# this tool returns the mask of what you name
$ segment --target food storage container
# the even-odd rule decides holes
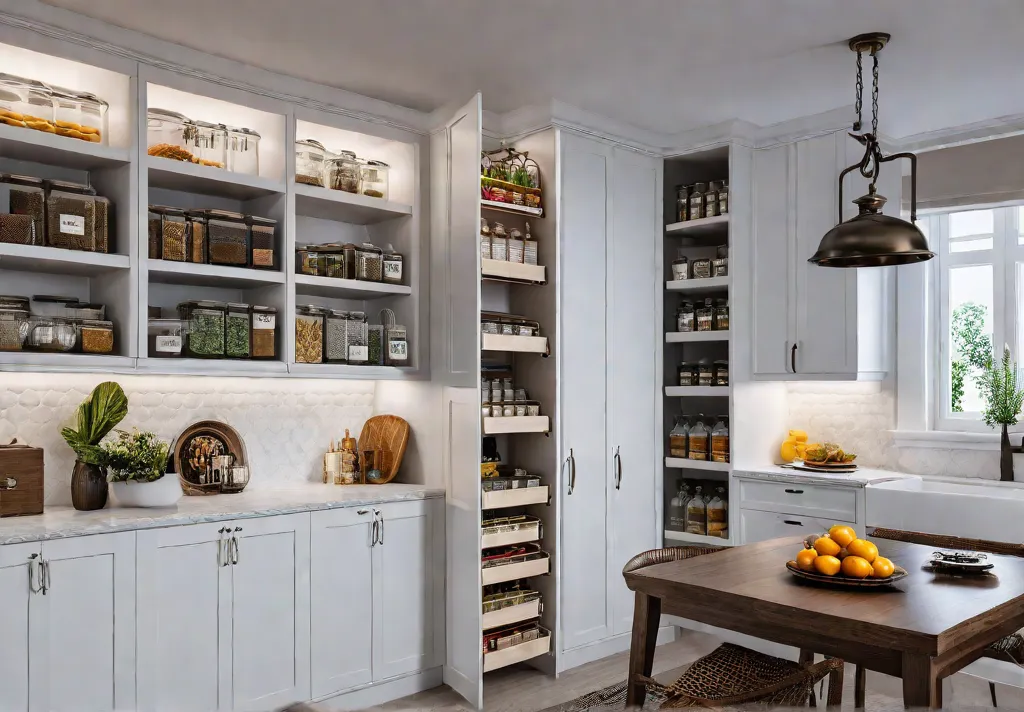
[[[160,259],[182,262],[187,260],[188,252],[188,225],[185,211],[168,207],[163,210],[161,225],[161,246]]]
[[[712,374],[713,385],[720,386],[729,386],[729,374],[728,361],[724,360],[717,360],[712,364],[713,368],[713,376]]]
[[[254,305],[250,309],[251,319],[251,331],[252,335],[250,356],[254,359],[276,359],[276,323],[277,309],[273,307]]]
[[[220,302],[202,300],[185,302],[178,306],[179,316],[187,325],[184,336],[185,337],[183,353],[188,357],[201,358],[223,358],[225,354],[225,337],[226,305]]]
[[[208,251],[210,264],[237,266],[247,266],[249,258],[249,229],[242,214],[223,210],[206,210]]]
[[[191,145],[196,130],[194,122],[183,115],[173,111],[157,108],[150,108],[147,112],[147,143],[149,155],[193,162],[197,162],[191,150],[186,148],[186,139]]]
[[[713,306],[711,298],[705,300],[705,304],[697,306],[696,311],[696,331],[700,332],[713,330]]]
[[[481,254],[481,259],[491,259],[492,243],[491,230],[485,218],[481,218],[480,238]]]
[[[729,188],[727,180],[721,180],[718,190],[718,214],[725,215],[729,213]]]
[[[344,273],[343,278],[350,279],[356,279],[356,274],[357,270],[356,263],[357,246],[352,243],[345,243],[342,247],[344,262]]]
[[[519,230],[513,228],[509,234],[507,246],[508,252],[507,257],[509,262],[518,263],[523,263],[524,259],[524,241]]]
[[[0,121],[9,125],[26,128],[30,128],[50,133],[55,133],[55,108],[51,89],[40,81],[0,73]]]
[[[326,150],[323,145],[313,139],[296,140],[295,149],[296,173],[295,178],[297,183],[323,187],[326,155]]]
[[[328,244],[323,246],[323,251],[326,268],[326,276],[333,278],[345,278],[347,267],[345,253],[342,245],[338,244]]]
[[[229,358],[236,358],[241,359],[248,358],[250,354],[251,332],[251,321],[249,304],[241,303],[227,303],[225,329],[225,355]]]
[[[697,368],[698,378],[697,385],[703,387],[714,385],[714,365],[710,359],[706,358],[702,358],[698,361]]]
[[[672,429],[669,434],[669,453],[670,457],[687,458],[687,446],[689,427],[688,423],[685,417],[681,416],[674,416],[674,424]]]
[[[105,305],[101,304],[94,304],[74,301],[76,302],[67,302],[64,307],[64,316],[71,319],[84,320],[103,321],[106,317]]]
[[[12,295],[0,295],[0,309],[20,309],[29,311],[31,300],[27,297]]]
[[[370,365],[384,365],[384,325],[376,324],[378,325],[368,325],[367,330],[367,340],[368,354],[367,363]]]
[[[209,259],[208,254],[207,233],[208,227],[205,212],[201,211],[186,211],[185,215],[188,225],[188,240],[189,248],[186,261],[193,263],[202,264],[208,263]]]
[[[259,175],[259,166],[258,149],[261,138],[260,134],[251,129],[240,127],[226,127],[227,165],[228,170],[249,175]]]
[[[161,259],[162,249],[162,219],[163,213],[166,208],[163,206],[150,205],[148,209],[148,255],[149,259]]]
[[[263,269],[274,269],[275,265],[276,245],[276,221],[272,219],[250,215],[249,222],[251,233],[250,239],[251,247],[251,254],[250,263],[252,267]]]
[[[526,233],[524,240],[524,264],[536,266],[538,262],[539,247],[537,242],[530,232],[530,224],[526,221],[525,226]]]
[[[114,327],[112,322],[103,320],[82,320],[77,323],[77,336],[78,348],[82,353],[99,354],[111,354],[114,350]]]
[[[729,330],[729,307],[728,300],[724,299],[716,299],[714,303],[713,320],[713,330]]]
[[[383,255],[382,268],[382,281],[386,283],[398,285],[403,284],[403,271],[404,259],[402,255],[394,251],[393,246],[389,245]]]
[[[29,317],[29,311],[25,309],[12,308],[0,306],[0,351],[21,351],[27,338],[30,326]]]
[[[678,371],[679,385],[685,387],[698,385],[699,377],[697,364],[692,362],[684,361],[679,364]]]
[[[57,181],[50,181],[48,188],[46,203],[46,217],[47,221],[46,246],[85,251],[96,251],[97,245],[96,222],[96,192],[88,186],[76,183]],[[105,235],[102,241],[106,241]]]
[[[364,243],[355,250],[355,279],[365,281],[380,282],[382,278],[382,273],[383,251],[370,243]]]
[[[104,100],[92,94],[80,91],[77,95],[81,102],[80,107],[81,127],[79,131],[85,135],[85,140],[106,145],[108,140],[108,116],[109,104]]]
[[[508,238],[503,224],[497,222],[492,226],[491,241],[491,259],[502,261],[507,261],[508,257]]]
[[[3,213],[0,217],[0,243],[27,245],[35,245],[35,227],[32,217],[27,215],[19,215]]]
[[[682,222],[688,220],[689,200],[689,193],[691,186],[680,185],[676,187],[676,220]]]
[[[85,140],[85,136],[81,131],[82,112],[80,99],[75,91],[54,85],[50,85],[54,116],[55,134],[63,136],[67,136]]]
[[[28,176],[16,175],[4,175],[0,180],[0,187],[9,191],[8,209],[12,215],[27,216],[31,218],[32,225],[30,242],[21,242],[17,244],[43,245],[45,241],[45,211],[46,197],[43,179]],[[9,236],[5,236],[5,231],[0,230],[0,242],[16,242],[23,234],[24,220],[16,220],[8,222],[12,229]]]
[[[74,349],[77,341],[77,331],[75,326],[70,320],[59,317],[41,316],[32,315],[29,320],[29,331],[25,347],[33,350],[53,352],[68,352]]]
[[[707,189],[706,183],[697,183],[693,186],[689,195],[688,212],[688,220],[696,220],[705,217],[704,206],[704,194]]]
[[[214,124],[202,121],[195,121],[194,131],[185,134],[185,148],[191,152],[202,165],[225,169],[227,158],[227,128],[222,124]]]
[[[689,259],[685,256],[680,256],[673,261],[671,266],[672,274],[673,281],[686,280],[689,278]]]
[[[365,313],[352,311],[349,315],[346,334],[348,355],[348,363],[360,365],[367,363],[369,358],[368,351],[368,327]]]
[[[713,217],[718,215],[718,191],[719,181],[710,181],[704,196],[704,217]]]
[[[348,358],[347,329],[349,320],[349,312],[340,310],[329,310],[325,316],[324,357],[325,361],[333,363],[342,363],[347,362]]]
[[[111,252],[112,247],[111,240],[113,236],[113,227],[111,222],[112,216],[112,207],[109,199],[103,196],[95,195],[95,216],[96,252],[107,254]]]
[[[680,304],[677,313],[677,332],[691,332],[695,330],[695,322],[696,316],[694,303],[690,301],[685,301]]]
[[[153,358],[176,358],[182,356],[185,336],[188,322],[182,319],[164,318],[149,318],[148,323],[148,357]]]
[[[300,363],[322,363],[324,347],[324,310],[313,305],[297,307],[295,321],[295,362]]]
[[[349,151],[340,151],[338,155],[326,161],[326,175],[327,187],[351,193],[358,193],[360,184],[360,165],[354,152]]]
[[[326,276],[327,270],[327,266],[326,253],[321,245],[308,245],[296,249],[296,265],[297,273],[313,276]]]
[[[402,325],[388,326],[385,332],[385,354],[384,352],[385,365],[394,366],[405,366],[409,365],[409,354],[407,332],[406,327]]]
[[[692,278],[699,279],[709,278],[712,276],[711,261],[710,259],[694,259],[691,266]]]
[[[390,167],[385,162],[370,160],[360,165],[360,186],[362,194],[367,196],[387,200],[389,192],[389,173]]]

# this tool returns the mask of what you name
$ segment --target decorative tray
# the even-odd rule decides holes
[[[818,583],[847,588],[872,588],[890,585],[906,577],[909,573],[900,566],[895,566],[893,574],[886,578],[878,578],[870,577],[862,579],[850,578],[838,575],[830,576],[813,572],[804,571],[798,568],[795,561],[788,561],[786,567],[795,577]]]

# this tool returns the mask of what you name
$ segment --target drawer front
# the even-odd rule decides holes
[[[831,487],[812,484],[740,480],[740,508],[811,515],[839,521],[857,522],[857,489],[849,487]]]
[[[740,520],[742,543],[747,544],[790,536],[804,536],[808,534],[825,532],[834,524],[848,524],[852,527],[854,523],[803,515],[778,513],[754,510],[740,510]]]

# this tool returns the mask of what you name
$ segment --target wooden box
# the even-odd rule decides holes
[[[44,457],[42,449],[16,444],[0,445],[0,517],[43,514],[43,487]]]

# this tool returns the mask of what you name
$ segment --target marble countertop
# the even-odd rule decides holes
[[[860,468],[853,473],[847,474],[818,473],[802,471],[775,465],[762,467],[735,469],[734,475],[741,478],[765,480],[769,481],[818,483],[839,486],[861,488],[882,482],[915,477],[917,476],[883,470],[864,468]]]
[[[183,497],[175,507],[154,509],[109,507],[98,511],[81,512],[67,506],[46,507],[42,515],[0,519],[0,545],[151,528],[155,528],[366,505],[444,497],[444,490],[417,485],[397,484],[336,486],[311,483],[286,489],[251,490],[236,494],[201,497]]]

